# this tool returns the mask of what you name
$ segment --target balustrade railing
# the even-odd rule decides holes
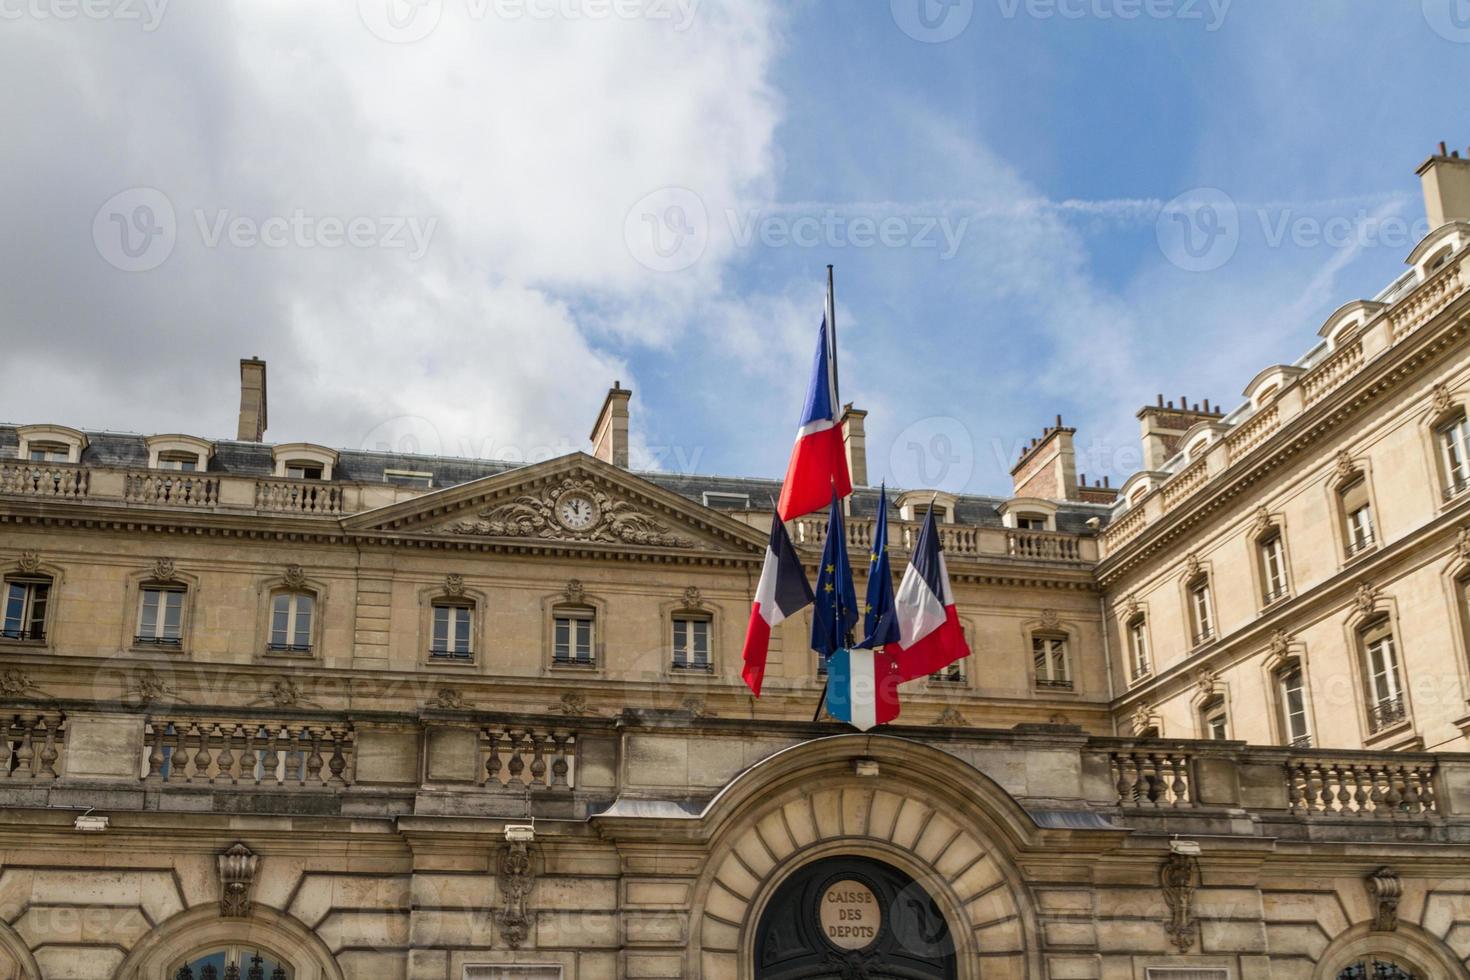
[[[1245,456],[1278,429],[1280,422],[1280,411],[1278,406],[1273,404],[1260,410],[1237,426],[1226,438],[1230,459],[1233,462]]]
[[[344,487],[330,483],[290,479],[274,479],[270,480],[258,480],[256,484],[255,504],[258,510],[303,514],[339,515],[344,512]]]
[[[503,789],[514,792],[534,790],[568,791],[575,787],[577,746],[576,736],[566,731],[541,731],[511,727],[487,727],[480,732],[480,784],[490,789]]]
[[[1414,816],[1437,812],[1434,782],[1437,768],[1433,760],[1403,760],[1398,755],[1378,758],[1310,755],[1291,759],[1285,766],[1290,810],[1304,816],[1341,815],[1384,818],[1398,816]]]
[[[1302,377],[1301,381],[1306,405],[1310,405],[1320,400],[1341,385],[1363,365],[1363,349],[1361,339],[1355,339],[1335,352]]]
[[[1458,258],[1447,267],[1440,270],[1419,287],[1401,300],[1399,306],[1390,313],[1392,343],[1397,343],[1426,323],[1442,310],[1464,290],[1462,263]]]
[[[1049,561],[1088,561],[1078,536],[1052,532],[1018,530],[960,524],[936,524],[943,550],[953,556],[976,557],[990,555]],[[791,537],[798,546],[820,548],[825,541],[826,521],[825,517],[803,517],[791,522]],[[849,552],[866,552],[871,550],[876,523],[872,518],[855,518],[844,521]],[[889,525],[891,549],[895,552],[913,551],[917,544],[922,522],[893,522]]]
[[[1163,749],[1156,751],[1138,749],[1111,753],[1111,770],[1118,795],[1117,805],[1127,808],[1147,808],[1158,809],[1194,807],[1198,805],[1194,795],[1193,758],[1186,752]]]
[[[56,778],[64,744],[64,723],[59,713],[24,713],[0,716],[0,732],[3,732],[4,760],[0,765],[0,779],[14,781]]]
[[[1008,530],[1006,534],[1007,554],[1012,557],[1037,560],[1068,561],[1080,561],[1080,550],[1078,539],[1069,535],[1046,532],[1019,530]]]
[[[144,471],[127,473],[124,477],[124,500],[154,504],[168,504],[201,507],[213,507],[218,503],[220,482],[218,477]]]
[[[352,783],[355,743],[353,730],[349,722],[303,722],[150,717],[145,730],[145,780],[170,785],[238,785],[271,789],[317,789],[347,786]]]
[[[90,488],[90,471],[84,467],[67,464],[9,461],[0,464],[0,493],[63,499],[76,499],[88,497]]]

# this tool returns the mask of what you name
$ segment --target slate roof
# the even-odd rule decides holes
[[[385,469],[432,473],[435,490],[466,483],[527,465],[518,462],[341,449],[333,477],[348,482],[385,483]],[[636,474],[657,485],[702,504],[723,510],[767,510],[780,491],[780,480],[750,477],[731,477],[644,471]],[[145,437],[137,434],[89,431],[81,462],[97,466],[147,467],[148,453]],[[272,444],[218,440],[208,471],[240,476],[263,477],[273,475]],[[955,523],[1000,528],[1003,522],[996,508],[1006,498],[966,494],[957,498]],[[1057,530],[1075,534],[1093,534],[1084,522],[1096,516],[1106,525],[1111,508],[1106,505],[1074,502],[1058,502]],[[852,516],[871,517],[876,513],[879,490],[867,487],[854,489],[851,506]],[[18,436],[14,425],[0,425],[0,458],[14,456],[18,448]],[[893,489],[889,506],[899,491]]]

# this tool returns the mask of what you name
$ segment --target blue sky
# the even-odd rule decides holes
[[[238,0],[102,5],[100,16],[62,18],[63,0],[30,0],[1,26],[1,197],[12,233],[0,240],[0,319],[8,331],[6,420],[231,437],[237,358],[257,354],[270,362],[271,440],[533,459],[581,448],[611,381],[633,386],[637,459],[659,468],[774,477],[783,472],[806,380],[826,263],[837,266],[843,397],[868,410],[870,476],[895,484],[1004,494],[1017,450],[1059,414],[1079,429],[1080,470],[1119,482],[1138,466],[1136,410],[1159,392],[1232,405],[1257,369],[1301,356],[1337,305],[1375,293],[1400,273],[1424,217],[1415,170],[1439,141],[1470,145],[1470,0],[797,0],[626,0],[631,15],[595,16],[582,0]]]

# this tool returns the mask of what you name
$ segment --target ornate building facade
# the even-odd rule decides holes
[[[1432,231],[1388,290],[1335,312],[1301,361],[1262,370],[1234,410],[1162,399],[1139,413],[1147,468],[1116,489],[1077,478],[1071,430],[1059,420],[1021,454],[1010,497],[950,496],[915,487],[892,502],[891,542],[901,560],[933,498],[972,659],[905,689],[901,722],[864,736],[811,716],[821,686],[801,615],[779,627],[759,703],[740,684],[740,645],[766,541],[775,482],[629,471],[630,391],[614,385],[593,428],[591,451],[531,465],[267,444],[266,364],[243,360],[237,439],[83,432],[47,423],[0,427],[0,564],[5,596],[0,673],[7,764],[0,773],[0,977],[153,980],[408,978],[414,980],[866,977],[1105,980],[1333,980],[1470,977],[1470,449],[1470,163],[1442,150],[1421,168]],[[851,549],[871,541],[877,492],[863,485],[849,501]],[[867,484],[862,411],[844,418],[855,483]],[[825,520],[803,517],[790,534],[814,566]]]

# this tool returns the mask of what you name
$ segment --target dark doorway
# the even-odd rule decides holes
[[[953,980],[957,977],[953,942],[943,915],[927,892],[905,873],[880,862],[864,858],[840,858],[817,862],[798,871],[777,889],[761,918],[756,940],[756,980]]]

